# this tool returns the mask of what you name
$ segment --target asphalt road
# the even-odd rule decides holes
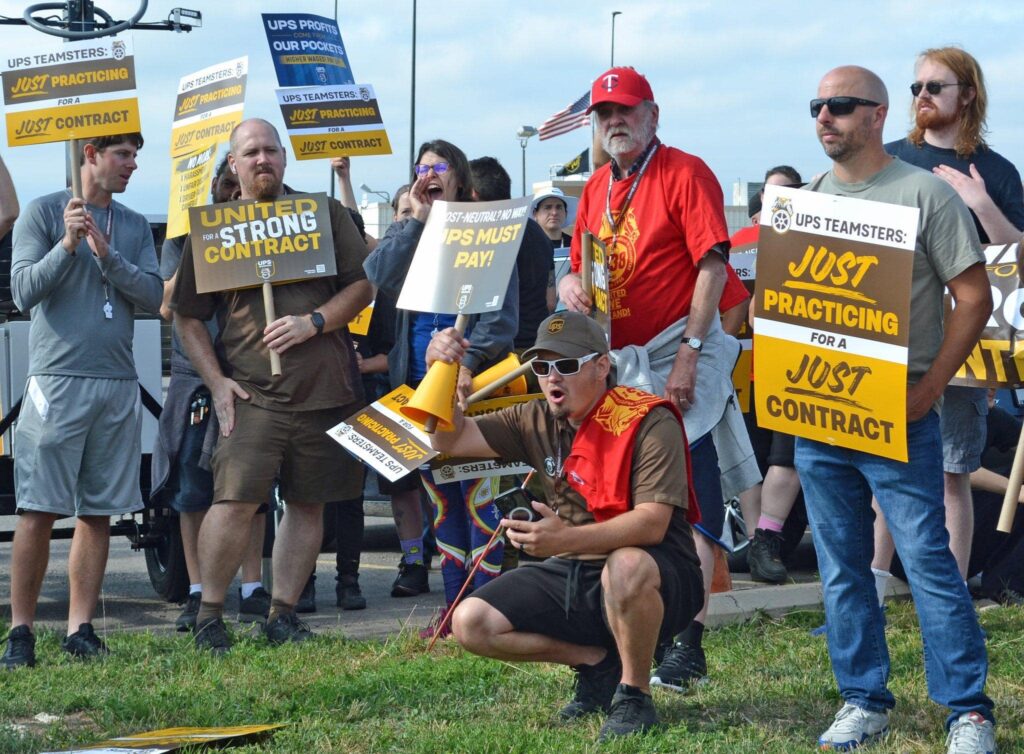
[[[320,553],[317,564],[317,613],[301,616],[316,632],[337,632],[349,638],[378,638],[425,626],[445,602],[439,569],[430,573],[430,592],[414,598],[391,598],[390,587],[396,575],[400,552],[393,526],[384,519],[367,518],[366,540],[360,571],[360,585],[369,605],[363,611],[344,611],[335,606],[335,562],[333,553]],[[103,589],[94,621],[97,632],[128,630],[170,632],[181,607],[158,598],[150,583],[143,552],[132,550],[126,538],[113,538]],[[64,631],[67,619],[67,560],[70,540],[54,540],[51,544],[51,557],[37,612],[37,627]],[[0,544],[0,615],[6,623],[10,621],[10,572],[11,544]],[[237,583],[230,589],[225,618],[232,622],[237,608]],[[13,517],[0,517],[0,527],[13,528]]]

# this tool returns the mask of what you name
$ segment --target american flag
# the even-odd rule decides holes
[[[538,130],[539,139],[543,140],[560,135],[581,127],[590,125],[590,116],[585,113],[590,103],[590,91],[588,90],[584,95],[562,110],[552,116],[541,125]]]

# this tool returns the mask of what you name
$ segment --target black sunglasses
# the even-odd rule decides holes
[[[914,98],[918,97],[921,93],[925,89],[931,95],[936,96],[940,94],[943,88],[954,86],[963,86],[963,82],[946,83],[932,80],[925,83],[919,82],[915,82],[910,85],[910,89]]]
[[[834,116],[844,116],[850,114],[859,106],[879,106],[880,103],[873,101],[856,97],[844,96],[838,96],[825,99],[819,98],[810,100],[810,111],[812,118],[817,118],[823,107],[827,106],[830,113]]]
[[[532,370],[537,377],[545,377],[549,375],[552,368],[563,376],[571,376],[577,374],[580,370],[583,364],[599,356],[599,353],[595,352],[586,356],[578,358],[566,358],[555,360],[548,360],[534,359],[530,362]]]

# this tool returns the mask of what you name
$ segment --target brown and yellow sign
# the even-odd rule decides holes
[[[197,292],[203,293],[252,287],[268,282],[276,284],[332,275],[336,272],[335,251],[326,194],[290,194],[271,202],[242,201],[190,208],[189,213]]]
[[[1018,387],[1024,385],[1024,290],[1020,286],[1018,267],[1018,244],[985,246],[986,268],[993,297],[993,311],[979,341],[951,382],[955,384],[982,387]]]
[[[758,246],[754,359],[758,422],[762,427],[899,460],[906,460],[906,392],[911,276],[919,209],[903,207],[782,187],[767,187]],[[874,242],[863,241],[862,227],[877,229]]]
[[[334,85],[330,86],[296,87],[277,90],[278,100],[296,159],[318,159],[343,155],[356,156],[382,154],[391,154],[392,150],[384,127],[379,104],[370,85]]]
[[[8,68],[2,75],[8,143],[11,147],[141,131],[137,100],[135,96],[136,83],[131,38],[104,38],[65,45],[58,51],[27,55],[8,59]]]

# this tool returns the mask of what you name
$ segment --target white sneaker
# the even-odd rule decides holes
[[[950,729],[947,739],[947,754],[995,754],[996,750],[993,723],[987,720],[977,712],[969,712],[960,716]]]
[[[888,734],[889,712],[873,712],[846,702],[836,715],[832,724],[818,739],[819,749],[824,750],[847,751],[879,740]]]

